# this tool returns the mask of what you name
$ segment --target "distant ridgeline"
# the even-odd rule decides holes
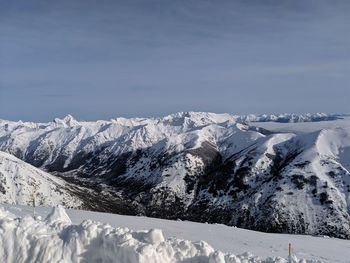
[[[269,114],[253,115],[255,114],[243,115],[239,116],[237,120],[243,122],[275,122],[286,123],[309,122],[328,121],[340,119],[350,115],[344,114],[331,114],[331,115],[323,113],[318,113],[312,114],[314,113],[300,114],[292,114],[286,113],[284,114]]]
[[[22,195],[32,195],[33,189],[41,191],[40,203],[45,204],[59,202],[67,206],[75,205],[87,209],[110,212],[232,225],[261,231],[323,235],[350,239],[350,121],[347,127],[345,115],[312,114],[254,115],[241,116],[200,112],[182,112],[159,118],[119,118],[108,121],[101,120],[93,122],[77,121],[71,115],[48,123],[18,122],[0,120],[0,150],[9,153],[0,155],[0,201],[30,204],[31,198]],[[341,119],[344,126],[305,133],[280,133],[254,127],[254,122],[270,121],[285,122],[309,122]],[[16,191],[23,193],[19,198]],[[62,189],[62,198],[58,195]],[[45,171],[40,171],[33,166]]]

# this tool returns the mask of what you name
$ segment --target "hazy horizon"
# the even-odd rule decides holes
[[[117,117],[157,117],[177,112],[196,111],[237,114],[306,113],[350,113],[348,103],[350,96],[350,2],[345,0],[327,1],[323,0],[291,1],[240,1],[160,1],[90,1],[77,0],[71,1],[0,1],[0,119],[16,120],[47,121],[70,114],[81,120],[109,119]]]
[[[57,118],[62,120],[67,117],[70,116],[74,119],[78,121],[107,121],[118,118],[132,119],[133,118],[160,118],[179,113],[183,113],[181,112],[174,112],[172,113],[159,115],[141,116],[128,116],[130,117],[119,115],[113,116],[109,118],[88,118],[90,117],[84,118],[80,118],[71,114],[62,115],[58,116],[54,116],[53,115],[51,119],[40,120],[26,119],[11,119],[1,118],[0,116],[0,120],[15,121],[31,122],[42,123],[52,122],[53,121]],[[330,116],[346,117],[350,116],[350,113],[333,113],[317,112],[313,113],[309,112],[303,113],[293,113],[289,112],[279,113],[256,113],[238,114],[227,112],[207,112],[191,111],[189,112],[202,113],[227,114],[229,114],[234,116],[259,115],[274,115],[279,116],[285,114],[294,114],[298,115],[311,114],[326,114]],[[183,112],[187,114],[188,111]]]

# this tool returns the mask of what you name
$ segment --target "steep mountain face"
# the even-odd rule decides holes
[[[82,201],[71,192],[68,185],[65,181],[40,170],[28,164],[9,154],[0,151],[0,202],[5,203],[27,205],[33,205],[34,199],[36,205],[47,205],[52,206],[58,204],[62,204],[68,207],[78,208],[82,206]]]
[[[79,122],[69,115],[62,120],[56,119],[50,123],[31,123],[0,121],[0,150],[6,151],[31,164],[63,178],[71,184],[82,186],[89,191],[91,197],[87,203],[95,210],[144,215],[174,219],[178,218],[206,222],[216,222],[264,231],[329,235],[350,239],[350,128],[331,129],[299,135],[291,133],[272,133],[263,129],[241,124],[238,117],[226,114],[196,113],[191,112],[170,115],[163,118],[141,119],[126,119],[120,118],[109,121]]]
[[[225,208],[229,207],[230,215],[226,220],[231,224],[264,231],[315,234],[321,234],[349,238],[350,185],[349,162],[348,148],[350,144],[350,128],[335,130],[327,130],[304,136],[284,135],[268,136],[263,143],[230,158],[221,166],[209,174],[209,178],[203,186],[201,184],[198,196],[202,196],[200,202],[205,203],[204,209],[211,211],[203,217],[221,213],[216,209],[223,203]],[[198,215],[203,207],[199,206]]]

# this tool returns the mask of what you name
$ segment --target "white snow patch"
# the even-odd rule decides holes
[[[85,220],[78,225],[71,224],[68,216],[62,207],[55,207],[43,222],[40,217],[34,218],[28,215],[18,218],[0,207],[0,262],[105,262],[142,263],[212,263],[269,263],[280,262],[287,263],[287,260],[280,257],[261,259],[248,252],[237,256],[233,254],[215,250],[207,243],[203,241],[191,241],[173,237],[165,239],[160,229],[154,229],[143,231],[134,231],[127,228],[115,227],[90,220]],[[290,262],[315,262],[317,261],[297,260],[294,256]]]
[[[45,220],[47,221],[45,222],[52,223],[58,222],[69,223],[67,224],[71,223],[71,221],[69,217],[65,211],[65,209],[60,205],[58,206],[53,208],[51,212],[48,215]]]

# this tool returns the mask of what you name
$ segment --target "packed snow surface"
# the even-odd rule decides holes
[[[350,247],[350,241],[331,238],[324,238],[298,235],[270,234],[252,231],[221,225],[203,224],[184,221],[174,221],[141,217],[123,216],[111,214],[72,210],[65,211],[62,207],[50,208],[41,207],[37,208],[38,215],[35,220],[30,214],[32,208],[23,206],[4,205],[0,210],[0,262],[138,262],[175,262],[218,263],[233,262],[237,263],[262,262],[288,263],[288,242],[293,244],[293,254],[290,262],[316,262],[343,263],[350,262],[347,253]],[[130,229],[150,229],[136,231]]]

